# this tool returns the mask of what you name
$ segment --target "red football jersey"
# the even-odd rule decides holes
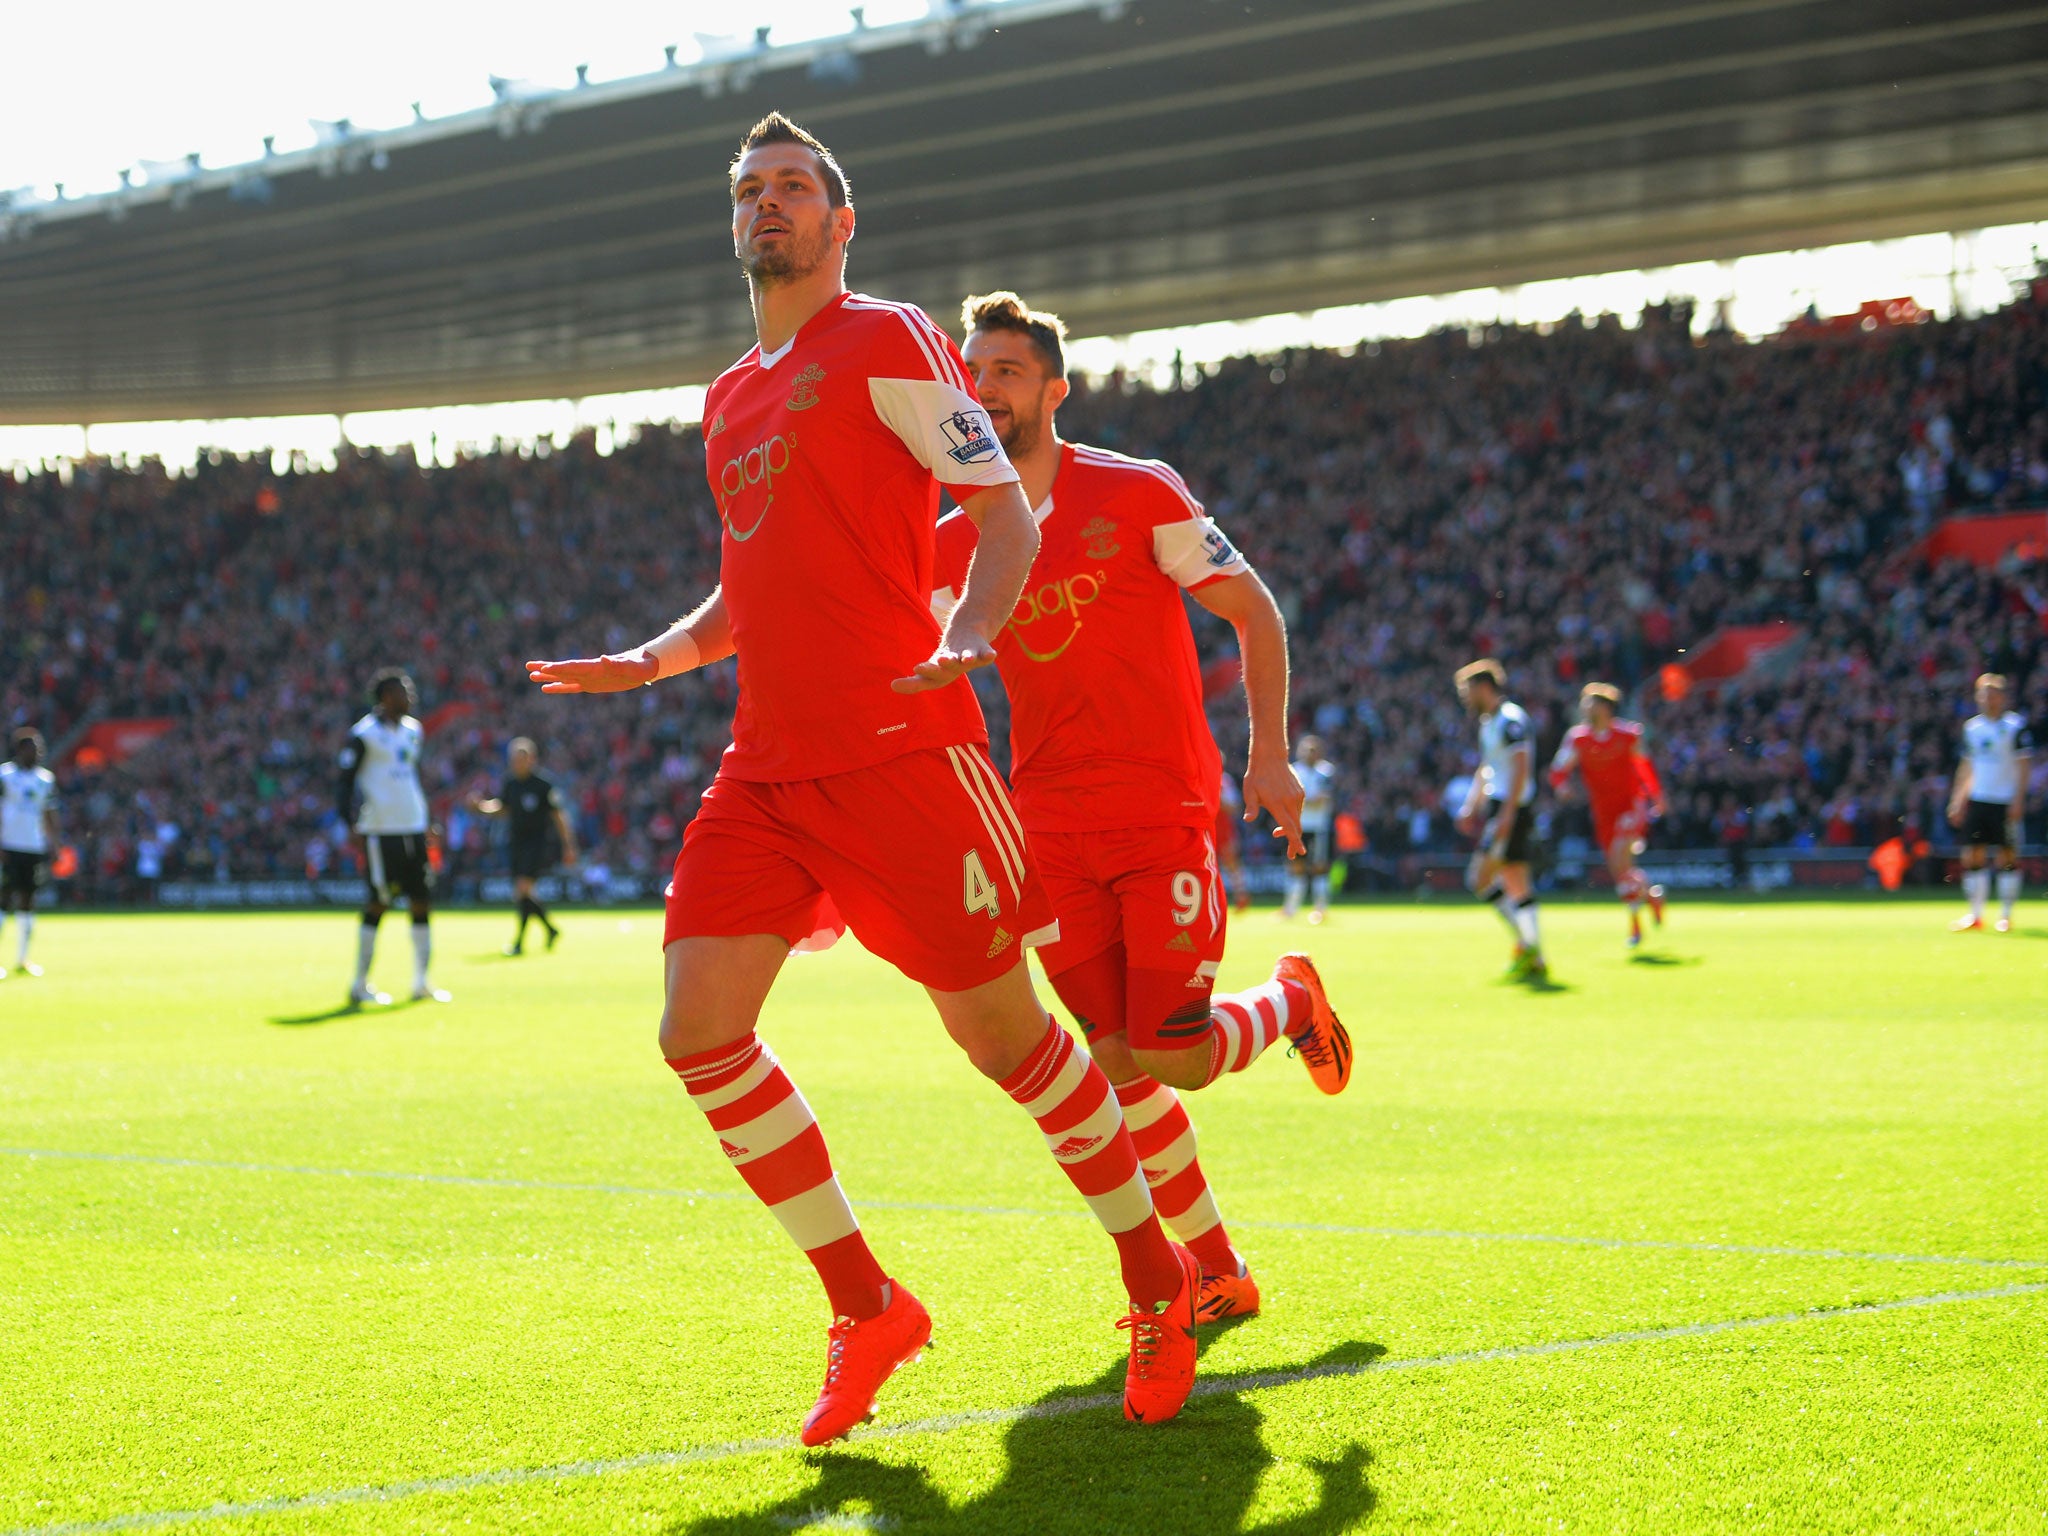
[[[994,644],[1011,705],[1012,777],[1018,811],[1028,831],[1076,832],[1163,825],[1210,829],[1216,814],[1222,763],[1204,712],[1200,668],[1181,593],[1249,568],[1170,467],[1067,443],[1051,492],[1036,510],[1042,543],[1024,594]],[[978,530],[957,511],[940,523],[933,612],[948,612],[962,590]]]
[[[906,696],[890,688],[935,650],[941,632],[929,605],[940,483],[966,492],[1017,480],[978,403],[952,340],[916,308],[847,293],[814,316],[773,356],[752,350],[710,386],[704,407],[707,474],[723,525],[721,584],[738,658],[739,700],[722,774],[775,783],[856,770],[914,750],[986,741],[986,729],[972,689],[964,683]]]
[[[1575,769],[1582,775],[1596,817],[1614,817],[1625,813],[1647,794],[1651,787],[1644,771],[1646,760],[1640,756],[1645,727],[1633,721],[1616,720],[1605,733],[1596,733],[1584,724],[1574,725],[1566,734],[1550,769],[1553,786],[1561,786]]]

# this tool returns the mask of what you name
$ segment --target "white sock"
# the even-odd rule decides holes
[[[18,964],[25,967],[28,962],[30,943],[34,922],[34,913],[26,911],[18,913]]]
[[[1997,879],[1997,891],[2002,909],[2002,916],[2009,921],[2021,887],[2023,877],[2020,869],[2000,870]]]
[[[1290,875],[1287,879],[1283,909],[1285,915],[1291,916],[1298,912],[1306,891],[1306,883],[1302,878]]]
[[[1515,938],[1518,946],[1526,943],[1522,928],[1517,919],[1513,900],[1503,892],[1497,892],[1491,899],[1490,903]]]
[[[359,927],[359,949],[355,983],[358,988],[367,986],[377,938],[377,925],[363,922]]]
[[[431,929],[427,923],[412,924],[411,930],[415,959],[415,990],[426,990],[428,986],[428,968],[431,955]]]
[[[1311,898],[1316,909],[1321,910],[1327,908],[1329,901],[1329,877],[1326,875],[1313,877],[1310,883]]]
[[[1981,920],[1989,893],[1990,873],[1988,869],[1980,868],[1967,871],[1962,879],[1969,902],[1970,916]]]
[[[1540,936],[1537,902],[1531,896],[1515,909],[1514,919],[1516,928],[1524,944],[1532,951],[1540,950]]]

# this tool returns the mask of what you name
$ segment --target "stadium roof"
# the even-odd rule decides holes
[[[933,19],[784,47],[758,45],[642,77],[548,93],[505,84],[494,107],[375,134],[334,127],[314,149],[220,170],[178,167],[145,185],[63,202],[0,202],[0,422],[66,422],[327,412],[611,392],[707,380],[752,341],[726,231],[725,162],[743,127],[771,106],[791,112],[833,143],[852,173],[861,219],[853,283],[951,315],[965,291],[1013,286],[1090,335],[1629,267],[2048,217],[2048,6],[1997,0],[1405,0],[1011,0],[998,6],[936,0]]]

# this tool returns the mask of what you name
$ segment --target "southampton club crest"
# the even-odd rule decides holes
[[[1001,450],[986,414],[980,410],[960,409],[952,412],[940,425],[949,443],[948,456],[963,465],[986,463],[997,457]]]
[[[792,392],[786,403],[786,408],[792,411],[806,410],[818,404],[820,399],[815,387],[825,378],[825,370],[815,362],[806,366],[794,379]]]
[[[1098,515],[1078,532],[1084,542],[1085,552],[1090,559],[1108,560],[1120,552],[1120,546],[1115,539],[1117,524]]]

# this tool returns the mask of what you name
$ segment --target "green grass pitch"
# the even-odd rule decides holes
[[[558,952],[504,961],[505,916],[451,913],[435,923],[446,1005],[333,1014],[354,948],[350,916],[45,917],[36,940],[48,977],[0,984],[0,1530],[271,1532],[558,1531],[727,1536],[805,1530],[1094,1533],[1513,1531],[2041,1532],[2048,1524],[2048,916],[2024,905],[2019,934],[1950,936],[1943,904],[1851,901],[1678,905],[1646,961],[1629,961],[1611,903],[1546,909],[1556,991],[1504,986],[1499,922],[1466,902],[1351,909],[1314,931],[1257,912],[1236,925],[1225,984],[1253,981],[1291,940],[1315,951],[1360,1047],[1349,1095],[1325,1101],[1281,1051],[1189,1101],[1220,1203],[1266,1292],[1266,1312],[1207,1339],[1204,1394],[1167,1427],[1124,1424],[1113,1256],[1021,1114],[966,1066],[915,989],[853,946],[790,964],[763,1027],[817,1111],[878,1254],[934,1312],[935,1347],[887,1390],[876,1425],[822,1455],[791,1444],[822,1370],[824,1306],[807,1267],[735,1178],[656,1053],[658,915],[569,912]],[[377,975],[397,991],[410,955],[392,920]]]

